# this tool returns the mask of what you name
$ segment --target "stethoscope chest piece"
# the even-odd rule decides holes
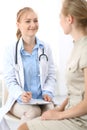
[[[41,58],[45,58],[46,60],[47,61],[48,61],[48,57],[44,52],[44,47],[42,50],[42,54],[39,56],[39,60],[40,62]]]

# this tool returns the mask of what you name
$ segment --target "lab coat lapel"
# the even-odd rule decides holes
[[[21,49],[22,43],[22,39],[20,39],[18,47],[18,60],[19,72],[19,76],[20,80],[19,78],[21,87],[24,87],[24,76],[23,67],[21,55],[20,51]]]

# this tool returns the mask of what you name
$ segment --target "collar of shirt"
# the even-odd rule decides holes
[[[36,44],[34,48],[32,49],[34,50],[39,48],[43,49],[41,48],[44,48],[43,44],[39,42],[37,38],[36,39]],[[22,39],[22,44],[20,52],[23,53],[24,52],[24,48],[23,41]]]

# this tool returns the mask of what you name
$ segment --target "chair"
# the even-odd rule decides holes
[[[5,104],[8,96],[8,91],[6,87],[5,83],[2,79],[2,106]],[[9,112],[5,115],[5,118],[11,120],[16,121],[20,121],[20,119],[13,115]]]

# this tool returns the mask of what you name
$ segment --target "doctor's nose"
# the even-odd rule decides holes
[[[35,27],[37,25],[32,21],[30,25],[32,26],[30,27]]]

